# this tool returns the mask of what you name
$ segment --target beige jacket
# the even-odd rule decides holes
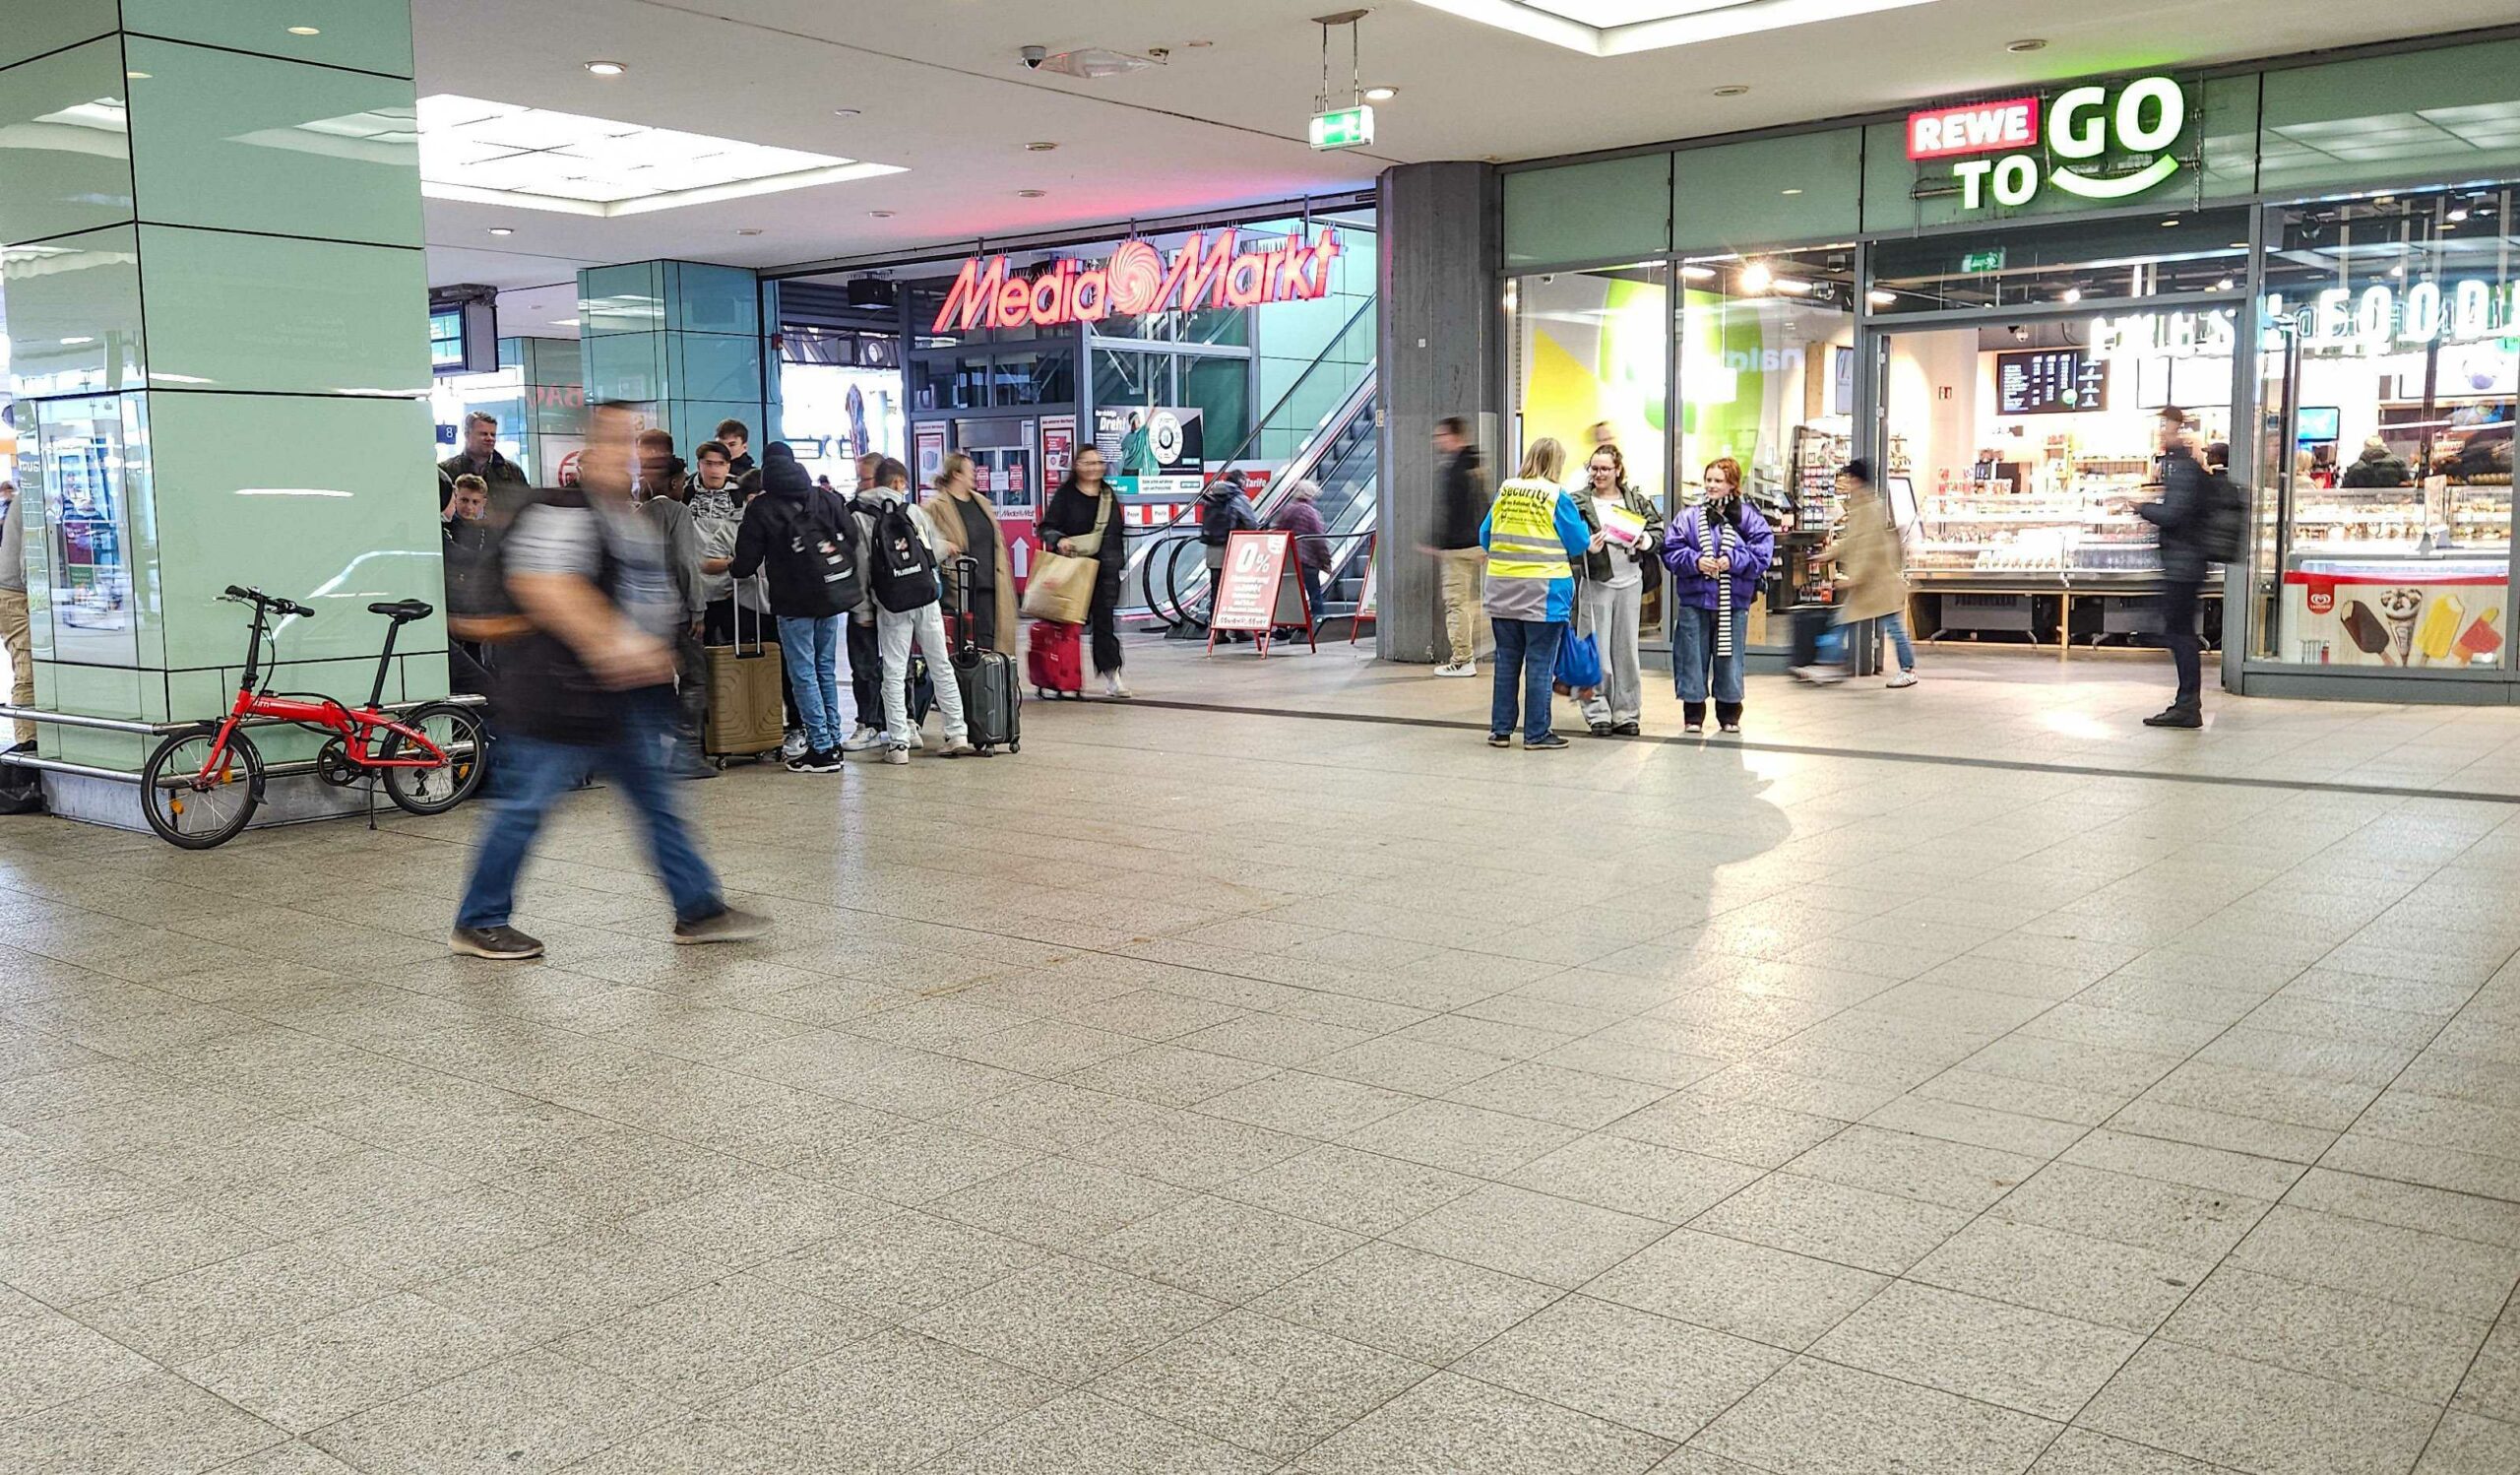
[[[1882,497],[1874,495],[1850,499],[1844,524],[1834,541],[1834,554],[1846,590],[1837,618],[1844,623],[1904,611],[1908,597],[1901,545]]]
[[[973,498],[984,512],[994,535],[994,647],[1011,658],[1017,654],[1016,589],[1008,546],[989,497],[976,494]],[[938,548],[941,559],[949,560],[970,551],[976,557],[989,557],[989,551],[968,550],[961,545],[966,532],[956,498],[942,491],[932,491],[922,507],[931,530],[931,547],[940,540],[951,549]],[[956,597],[949,583],[946,593],[946,607],[949,611],[956,607]],[[949,561],[943,571],[950,581],[953,572]]]

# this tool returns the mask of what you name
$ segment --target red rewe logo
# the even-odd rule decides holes
[[[1034,277],[1010,277],[1005,256],[969,258],[961,267],[929,331],[937,333],[987,328],[1050,327],[1175,308],[1256,306],[1267,302],[1317,299],[1329,293],[1332,263],[1341,249],[1336,229],[1324,228],[1311,243],[1290,238],[1266,249],[1236,252],[1236,230],[1228,227],[1191,236],[1166,265],[1154,247],[1142,241],[1125,242],[1102,264],[1064,259]]]
[[[1916,160],[2033,148],[2039,140],[2041,103],[2037,96],[1938,108],[1911,113],[1907,123],[1908,158]]]

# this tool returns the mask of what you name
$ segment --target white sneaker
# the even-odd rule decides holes
[[[1902,671],[1885,681],[1885,686],[1889,688],[1902,688],[1917,685],[1919,679],[1913,672]]]
[[[1433,673],[1438,676],[1453,677],[1475,677],[1478,673],[1475,664],[1469,663],[1451,663],[1436,667]]]
[[[1119,673],[1114,672],[1105,675],[1104,680],[1106,696],[1115,699],[1130,699],[1133,694],[1126,685]]]
[[[883,733],[871,727],[861,726],[842,742],[841,750],[845,752],[860,752],[883,746],[887,740]]]
[[[938,756],[946,758],[954,758],[972,755],[977,752],[976,747],[964,738],[954,738],[948,739],[938,751]]]
[[[890,765],[908,765],[910,750],[908,744],[894,743],[887,747],[882,761]]]
[[[1845,678],[1845,673],[1840,668],[1824,665],[1791,667],[1789,673],[1797,678],[1816,685],[1833,684]]]
[[[806,734],[800,729],[787,731],[782,745],[782,758],[788,760],[801,758],[809,749],[809,742]]]

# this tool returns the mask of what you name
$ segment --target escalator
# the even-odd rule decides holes
[[[1269,479],[1254,504],[1264,525],[1284,506],[1293,484],[1308,480],[1320,487],[1316,503],[1330,544],[1331,559],[1324,578],[1323,619],[1352,615],[1360,595],[1376,518],[1379,463],[1377,379],[1373,349],[1374,303],[1369,301],[1355,313],[1218,471],[1241,468]],[[1134,616],[1154,618],[1181,637],[1203,636],[1210,590],[1203,552],[1195,525],[1180,524],[1149,539],[1132,553],[1127,588],[1144,600]]]

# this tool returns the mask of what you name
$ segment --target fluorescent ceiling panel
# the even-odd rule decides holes
[[[901,172],[896,166],[453,95],[431,95],[415,103],[422,192],[430,197],[599,217],[644,213]],[[409,137],[412,119],[363,113],[300,126],[333,135]]]
[[[1928,3],[1932,0],[1417,0],[1421,4],[1467,19],[1596,56],[1616,56]]]

